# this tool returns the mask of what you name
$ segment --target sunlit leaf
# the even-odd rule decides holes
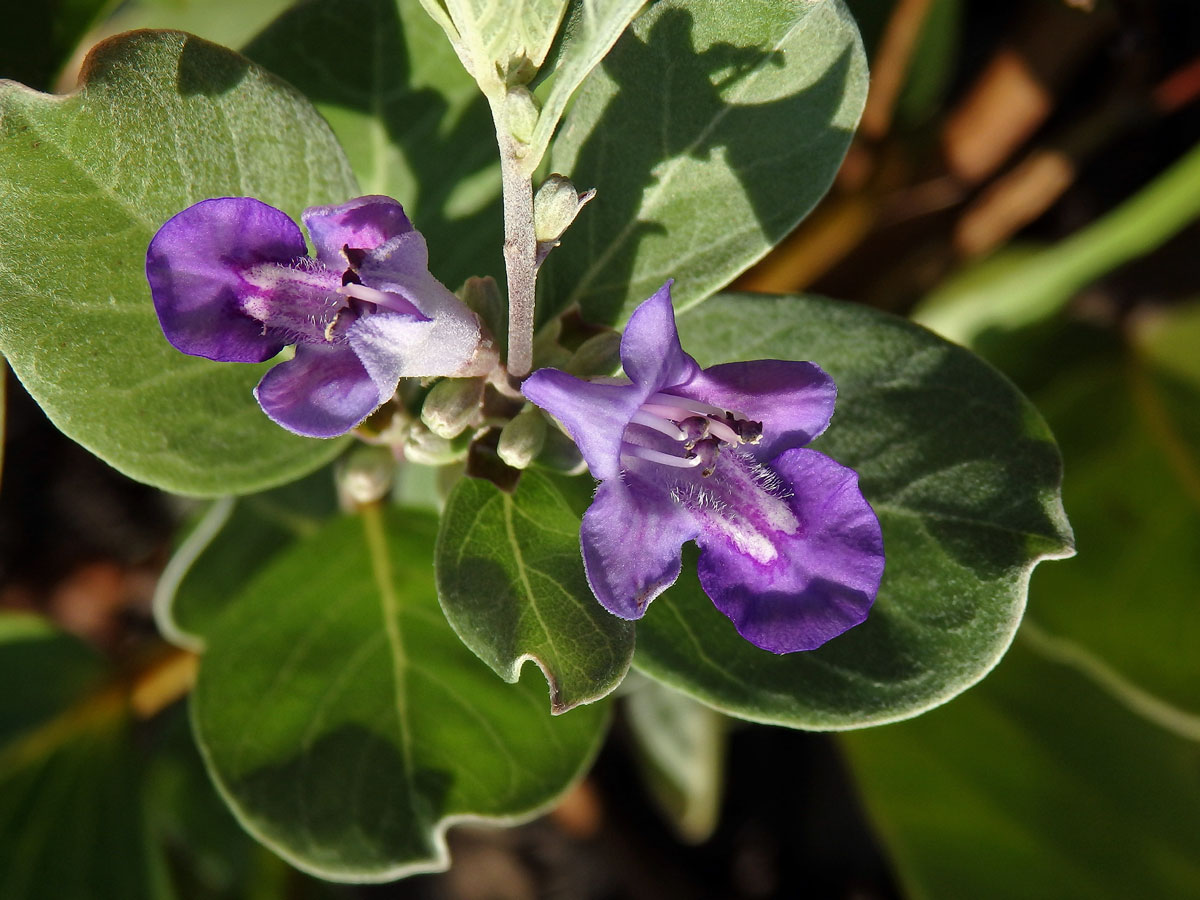
[[[548,259],[543,275],[542,316],[579,302],[586,317],[596,321],[618,322],[669,278],[676,278],[674,297],[681,309],[706,297],[765,254],[813,207],[831,184],[861,113],[867,89],[866,65],[856,25],[840,2],[784,3],[743,0],[715,3],[704,0],[665,0],[648,7],[582,85],[552,147],[550,167],[583,188],[597,187],[599,192]]]
[[[208,197],[254,195],[297,216],[306,204],[340,202],[356,193],[353,178],[330,131],[303,97],[236,54],[178,32],[127,34],[98,47],[88,64],[84,89],[65,98],[39,94],[13,84],[0,85],[0,285],[0,348],[25,387],[60,429],[121,471],[140,480],[178,492],[210,495],[259,489],[295,478],[332,457],[340,445],[293,436],[266,419],[250,393],[265,367],[217,363],[181,354],[166,342],[158,325],[143,272],[147,243],[163,221],[192,203]]]

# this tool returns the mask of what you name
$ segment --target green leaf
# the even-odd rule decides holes
[[[293,4],[294,0],[254,0],[253,4],[242,0],[122,0],[120,7],[105,24],[104,31],[110,35],[125,31],[144,29],[184,31],[225,47],[239,48]]]
[[[724,768],[729,720],[711,708],[657,682],[635,675],[625,697],[626,721],[636,744],[641,772],[653,798],[682,839],[690,843],[699,843],[710,838],[718,823],[724,784]]]
[[[99,656],[76,639],[29,615],[1,614],[0,619],[0,682],[9,687],[0,694],[0,895],[9,900],[70,900],[94,896],[98,885],[110,896],[135,900],[164,896],[161,862],[146,833],[138,789],[137,768],[126,741],[126,713],[121,696],[102,690],[105,668]]]
[[[572,0],[550,57],[535,81],[538,96],[543,97],[541,111],[523,161],[525,169],[532,172],[541,162],[570,99],[588,74],[599,64],[644,4],[645,0]]]
[[[604,705],[593,705],[554,720],[545,710],[541,682],[505,685],[463,646],[438,609],[431,566],[435,525],[429,514],[369,509],[362,518],[340,518],[270,562],[210,629],[194,697],[194,723],[207,764],[238,818],[253,834],[298,867],[330,880],[383,881],[448,865],[443,833],[451,823],[465,818],[510,821],[542,810],[572,782],[595,752],[607,716]]]
[[[98,47],[90,58],[82,91],[64,98],[40,94],[11,83],[0,85],[0,238],[0,348],[24,385],[60,429],[130,477],[181,493],[209,495],[256,490],[292,479],[330,459],[342,444],[299,438],[263,416],[250,392],[266,366],[222,364],[180,354],[167,343],[159,328],[143,273],[146,246],[160,224],[187,205],[208,197],[251,194],[296,216],[308,204],[342,201],[356,192],[353,178],[331,133],[304,98],[238,55],[181,33],[142,33],[120,36]]]
[[[665,0],[648,7],[581,87],[551,150],[551,170],[568,175],[580,189],[596,186],[599,191],[544,266],[542,316],[578,303],[589,320],[619,322],[669,278],[676,278],[674,296],[680,309],[700,301],[758,259],[794,227],[828,189],[866,102],[867,68],[855,23],[840,2],[783,3],[749,0],[715,3],[704,0]]]
[[[1163,724],[1186,723],[1200,737],[1200,699],[1196,688],[1200,675],[1194,650],[1200,643],[1200,612],[1195,585],[1200,584],[1200,449],[1200,379],[1190,382],[1175,372],[1116,357],[1066,373],[1036,397],[1059,438],[1067,466],[1064,492],[1083,552],[1077,560],[1039,572],[1032,585],[1030,615],[1043,630],[1125,698]]]
[[[842,738],[868,807],[896,861],[898,871],[910,894],[935,900],[969,897],[981,900],[1035,900],[1071,896],[1100,900],[1135,897],[1200,898],[1200,746],[1145,724],[1072,669],[1043,660],[1020,638],[998,670],[983,685],[947,706],[911,722],[846,735]]]
[[[176,645],[197,652],[204,650],[204,635],[226,607],[235,599],[245,584],[276,555],[299,539],[315,534],[339,509],[331,473],[322,469],[308,477],[263,493],[217,499],[192,519],[156,586],[153,605],[156,623],[162,636]]]
[[[586,581],[579,542],[580,520],[551,478],[527,469],[512,495],[481,479],[464,478],[453,488],[443,516],[436,554],[438,593],[448,620],[463,642],[507,682],[517,682],[525,661],[533,661],[542,671],[550,686],[551,709],[557,714],[607,695],[620,683],[629,668],[634,646],[634,625],[610,614],[597,602]]]
[[[1023,612],[1030,573],[1038,560],[1071,555],[1071,533],[1058,498],[1062,465],[1052,435],[1032,405],[1002,376],[973,354],[905,321],[867,308],[813,298],[723,295],[679,317],[682,345],[703,364],[754,358],[810,359],[825,368],[838,384],[839,398],[831,427],[813,446],[859,472],[862,491],[881,519],[887,562],[879,597],[866,622],[814,651],[776,657],[745,642],[702,592],[695,578],[695,552],[685,552],[684,577],[655,602],[638,627],[638,669],[733,716],[801,728],[846,729],[910,717],[941,703],[983,678],[1007,648]]]
[[[431,0],[441,6],[453,26],[448,28],[436,9],[430,11],[447,32],[464,66],[476,80],[485,95],[501,94],[509,73],[524,70],[530,78],[545,59],[567,6],[567,0],[522,0],[516,3],[499,3],[492,0]],[[425,0],[426,9],[432,1]]]
[[[378,193],[398,198],[429,244],[431,271],[453,290],[469,276],[502,272],[502,225],[499,166],[494,131],[487,103],[454,56],[454,52],[416,0],[327,0],[299,4],[284,14],[244,49],[247,56],[292,83],[314,102],[339,139],[365,193]]]

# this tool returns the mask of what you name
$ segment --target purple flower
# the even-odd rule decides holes
[[[395,199],[368,195],[340,205],[305,209],[303,220],[316,249],[316,259],[309,257],[300,227],[283,212],[251,197],[204,200],[182,211],[163,225],[149,244],[146,271],[160,323],[169,342],[184,353],[226,362],[263,362],[294,343],[295,355],[268,370],[253,393],[268,416],[286,429],[311,437],[332,437],[349,431],[395,394],[400,378],[468,374],[482,341],[477,317],[429,273],[426,244]]]
[[[730,363],[702,369],[680,346],[668,283],[634,312],[621,340],[621,359],[629,382],[584,381],[554,369],[539,369],[523,385],[524,396],[559,419],[576,443],[600,485],[582,523],[581,541],[586,573],[593,592],[607,609],[625,619],[641,618],[648,604],[679,577],[683,542],[694,539],[701,549],[697,572],[703,589],[748,641],[775,654],[813,649],[864,620],[876,595],[885,563],[879,521],[859,490],[856,473],[815,450],[799,449],[827,428],[837,391],[830,377],[812,363],[776,360]]]

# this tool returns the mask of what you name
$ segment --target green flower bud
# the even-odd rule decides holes
[[[591,336],[579,346],[565,367],[567,372],[581,377],[596,376],[612,376],[621,369],[620,349],[621,341],[621,334],[613,330]]]
[[[587,191],[581,195],[569,179],[559,174],[551,174],[537,191],[534,200],[534,226],[536,238],[539,244],[555,244],[577,216],[578,212],[594,195],[594,190]]]
[[[521,412],[501,429],[496,453],[504,463],[516,469],[525,469],[541,451],[546,439],[547,425],[544,417],[541,412],[534,408],[527,408]]]
[[[360,506],[376,502],[388,495],[392,485],[396,467],[396,459],[388,447],[358,444],[344,457],[337,469],[338,496],[346,507]]]
[[[504,110],[505,124],[510,135],[520,142],[527,144],[531,141],[540,113],[540,107],[537,100],[529,90],[520,84],[507,89],[504,100]]]
[[[456,437],[479,419],[484,390],[484,380],[479,378],[453,379],[447,378],[436,383],[426,397],[422,407],[421,420],[435,435],[448,439]]]
[[[403,451],[405,459],[411,462],[424,465],[438,466],[457,461],[465,457],[468,445],[463,441],[454,441],[438,436],[419,423],[411,428],[406,438]]]
[[[493,277],[468,277],[456,294],[460,300],[480,318],[499,346],[507,345],[507,302]]]

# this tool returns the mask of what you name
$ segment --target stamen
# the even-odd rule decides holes
[[[668,420],[639,408],[631,419],[631,423],[650,428],[674,440],[682,442],[688,439],[688,434],[674,423]]]
[[[709,438],[696,444],[694,450],[697,459],[701,461],[702,466],[701,475],[706,478],[712,475],[715,470],[719,453],[719,446],[717,440],[713,438]]]
[[[358,299],[385,307],[390,305],[389,295],[385,292],[359,283],[348,283],[338,288],[337,292],[345,296]]]
[[[722,419],[710,420],[709,429],[711,435],[728,444],[737,445],[741,443],[741,437]]]
[[[698,441],[708,437],[710,422],[706,417],[698,416],[693,416],[683,420],[679,424],[680,429],[686,434],[688,441],[693,444]]]
[[[681,409],[702,415],[712,417],[722,418],[726,415],[726,411],[693,399],[659,392],[652,395],[649,399],[649,403]]]
[[[621,443],[621,454],[677,468],[693,468],[701,464],[702,460],[699,456],[691,455],[687,458],[675,456],[646,447],[629,443]]]
[[[428,320],[411,302],[400,295],[372,288],[357,282],[345,283],[337,289],[338,293],[348,297],[371,303],[382,308],[407,314],[419,320]]]

